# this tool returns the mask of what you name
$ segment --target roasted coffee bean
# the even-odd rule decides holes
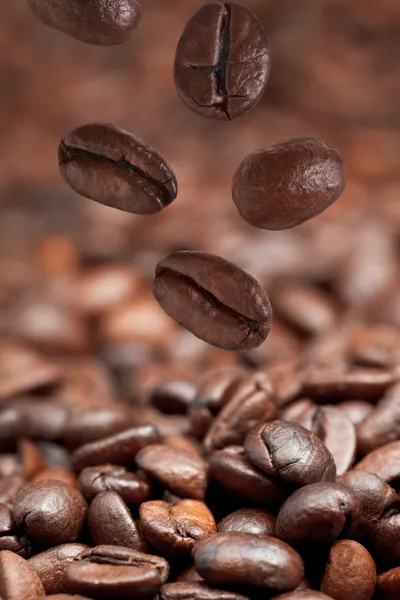
[[[16,553],[24,558],[28,558],[31,550],[29,542],[25,537],[20,535],[12,514],[11,508],[4,504],[0,504],[0,550],[8,550]]]
[[[261,372],[243,380],[235,389],[231,398],[215,418],[203,441],[205,448],[210,451],[232,445],[242,444],[248,432],[257,424],[276,418],[277,414],[271,382],[267,374]]]
[[[60,481],[70,486],[77,487],[77,479],[74,473],[62,467],[50,467],[52,468],[47,468],[42,471],[32,480],[36,482],[38,481],[53,480]]]
[[[365,401],[358,400],[349,401],[343,402],[338,405],[339,409],[345,412],[345,413],[354,426],[360,423],[374,412],[374,406],[369,403]]]
[[[137,27],[140,17],[140,7],[138,0],[113,0],[109,3],[104,4],[101,0],[90,0],[83,4],[78,0],[74,0],[66,4],[60,0],[28,0],[29,4],[33,11],[43,23],[83,42],[98,45],[111,45],[123,43],[128,39],[132,31]]]
[[[400,527],[400,514],[394,514],[394,515],[382,518],[373,531],[370,539],[371,541],[371,551],[376,561],[388,567],[393,567],[398,566],[400,559],[400,545],[399,541]]]
[[[332,455],[318,438],[302,426],[280,421],[273,421],[262,425],[258,425],[250,432],[245,441],[245,452],[250,461],[269,476],[292,486],[302,486],[320,481],[334,481],[336,476],[336,468]]]
[[[283,542],[274,538],[241,533],[234,533],[219,533],[208,536],[197,544],[193,553],[196,568],[208,584],[220,586],[229,585],[241,585],[259,587],[274,591],[288,591],[294,589],[301,583],[304,573],[303,563],[299,555],[289,546]]]
[[[375,367],[388,367],[400,365],[400,336],[399,332],[396,328],[385,325],[378,326],[363,326],[354,331],[351,337],[349,351],[352,361],[356,364]]]
[[[59,163],[61,173],[68,185],[77,193],[107,206],[137,214],[150,214],[159,212],[171,203],[177,196],[177,182],[174,174],[161,155],[134,135],[112,124],[93,123],[79,127],[64,137],[59,146]]]
[[[38,448],[45,460],[46,466],[48,468],[58,467],[63,468],[68,470],[72,469],[72,465],[71,456],[69,452],[65,447],[60,445],[53,442],[43,441],[38,440],[36,443],[37,448]]]
[[[359,512],[358,502],[354,494],[344,486],[335,483],[321,482],[305,486],[294,492],[283,505],[278,514],[276,525],[276,536],[292,545],[323,544],[333,543],[341,535],[345,535],[350,529],[353,521],[357,519]]]
[[[168,564],[163,558],[146,554],[122,547],[105,545],[96,547],[81,554],[74,562],[69,564],[66,569],[66,585],[69,592],[86,595],[97,600],[104,600],[117,597],[122,600],[138,599],[151,597],[158,592],[167,579],[169,570]]]
[[[254,278],[233,264],[217,256],[201,252],[187,251],[179,251],[166,256],[157,264],[153,289],[154,296],[166,313],[179,324],[201,339],[215,346],[228,350],[250,349],[259,346],[267,337],[271,326],[272,312],[267,295]]]
[[[273,600],[334,600],[330,597],[323,593],[312,590],[304,590],[300,591],[296,591],[274,597]]]
[[[42,584],[37,574],[27,561],[13,552],[5,550],[0,552],[0,597],[5,600],[37,600],[43,596],[45,592]]]
[[[383,399],[379,401],[375,409],[370,416],[365,419],[357,428],[358,451],[362,456],[375,449],[389,443],[400,439],[400,383],[389,389]]]
[[[150,403],[156,408],[162,412],[168,414],[186,414],[196,397],[197,391],[197,387],[193,382],[182,380],[170,380],[162,383],[152,390],[150,397]]]
[[[167,490],[179,496],[200,500],[204,499],[207,483],[207,464],[201,457],[181,450],[177,450],[166,445],[160,444],[154,444],[148,446],[139,452],[136,457],[136,461],[139,466],[152,477],[159,481]]]
[[[194,440],[184,435],[164,435],[164,443],[168,446],[177,450],[182,450],[187,453],[191,453],[198,457],[202,458],[202,450],[199,444]]]
[[[45,469],[46,465],[44,458],[38,447],[27,439],[20,439],[18,446],[18,452],[21,465],[21,473],[26,480],[30,480]]]
[[[75,469],[80,473],[85,467],[108,464],[125,465],[133,464],[138,451],[149,444],[153,444],[160,441],[160,436],[156,428],[151,425],[145,425],[131,428],[121,432],[93,442],[84,445],[75,450],[72,456]]]
[[[54,600],[91,600],[89,599],[79,595],[61,594],[50,594],[52,595],[47,595],[39,600],[49,600],[47,599]]]
[[[129,472],[123,467],[112,465],[105,465],[96,467],[88,467],[81,472],[79,478],[79,488],[87,500],[90,501],[99,493],[109,491],[117,492],[122,499],[129,505],[138,505],[149,499],[151,488],[150,483],[144,476],[140,476]]]
[[[25,482],[21,474],[16,474],[14,475],[0,477],[0,504],[3,504],[11,508],[18,493],[24,486]]]
[[[384,600],[397,600],[400,596],[400,566],[380,574],[377,578],[377,598]]]
[[[242,447],[236,446],[232,446],[220,451],[216,451],[210,456],[209,463],[209,469],[210,478],[216,482],[220,487],[236,497],[241,499],[258,505],[271,507],[280,506],[287,497],[287,493],[281,485],[254,466],[245,455]]]
[[[179,41],[176,53],[174,69],[175,84],[180,97],[190,109],[206,117],[230,120],[243,114],[256,105],[264,93],[270,70],[270,47],[264,28],[258,19],[248,8],[232,3],[215,2],[204,6],[197,11],[187,24]]]
[[[128,508],[120,496],[116,492],[108,491],[97,495],[93,500],[89,509],[88,521],[91,537],[95,545],[109,545],[122,546],[145,552],[148,548],[140,529],[134,520]]]
[[[74,544],[65,544],[54,547],[36,555],[29,559],[29,565],[35,570],[41,581],[47,594],[56,594],[65,590],[65,570],[67,565],[89,548],[85,545],[76,543]]]
[[[351,491],[356,498],[360,508],[360,512],[351,530],[352,537],[362,540],[367,537],[373,532],[384,513],[393,505],[397,502],[397,495],[396,491],[375,474],[370,473],[359,470],[352,470],[337,479],[337,482],[346,487]]]
[[[114,309],[119,305],[130,300],[132,296],[138,289],[141,283],[139,275],[132,269],[131,265],[125,264],[112,263],[86,268],[77,274],[76,288],[73,290],[75,303],[79,311],[89,316],[98,316]]]
[[[218,589],[210,587],[206,584],[201,582],[177,582],[165,584],[161,589],[160,596],[161,600],[241,600],[247,600],[247,597],[235,592]]]
[[[75,488],[55,480],[53,481],[40,481],[29,484],[20,491],[15,499],[13,507],[13,513],[16,524],[25,532],[29,540],[41,546],[47,547],[75,541],[79,536],[86,518],[88,509],[86,501],[80,492]]]
[[[69,407],[60,403],[47,400],[37,400],[33,398],[17,399],[13,404],[13,408],[18,410],[23,426],[21,434],[32,439],[53,441],[59,440],[63,437],[70,411]]]
[[[64,441],[68,448],[72,450],[84,444],[95,441],[122,431],[126,429],[132,419],[128,410],[124,407],[117,405],[103,408],[86,410],[77,410],[72,413],[66,425],[64,432]]]
[[[2,452],[13,451],[17,443],[19,437],[24,434],[24,425],[22,416],[18,410],[14,407],[7,407],[0,411],[0,451]]]
[[[197,572],[194,566],[191,566],[181,573],[176,577],[176,581],[184,581],[184,582],[188,581],[193,582],[193,581],[197,582],[202,581],[200,582],[204,582],[204,580]]]
[[[321,590],[336,600],[370,600],[374,593],[376,581],[376,569],[375,564],[370,554],[362,545],[355,541],[349,540],[339,540],[332,547],[329,555],[329,559],[321,585]]]
[[[397,483],[400,479],[400,441],[396,441],[377,448],[368,454],[359,462],[355,465],[354,469],[357,471],[363,471],[376,474],[384,481],[388,483]]]
[[[344,399],[379,399],[383,394],[395,381],[395,375],[391,372],[384,369],[353,369],[349,370],[337,369],[312,369],[304,374],[302,386],[302,395],[307,396],[313,399],[334,401]]]
[[[315,404],[312,400],[308,399],[301,399],[296,401],[289,404],[279,411],[279,416],[280,420],[285,421],[301,424],[303,424],[304,420],[304,415],[309,414],[309,411],[316,408]]]
[[[249,224],[263,229],[280,230],[296,226],[318,215],[328,208],[342,193],[346,184],[346,173],[340,154],[325,142],[316,138],[306,137],[285,141],[265,150],[256,151],[245,158],[238,168],[233,179],[232,189],[233,199],[240,214]]]
[[[189,556],[197,541],[211,533],[215,533],[217,528],[212,514],[204,503],[194,500],[181,500],[173,504],[157,500],[143,503],[140,507],[140,523],[144,534],[149,543],[163,556],[174,558]]]
[[[255,535],[274,536],[275,530],[276,517],[270,513],[258,508],[243,508],[227,515],[218,525],[218,531],[223,532],[232,532],[247,533]]]

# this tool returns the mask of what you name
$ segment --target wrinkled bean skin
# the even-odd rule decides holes
[[[13,552],[5,550],[0,552],[0,597],[5,600],[37,600],[43,596],[45,592],[42,584],[37,574],[27,561]]]
[[[137,27],[140,17],[140,7],[137,0],[112,0],[108,2],[101,0],[76,0],[66,3],[61,0],[28,0],[30,7],[43,23],[61,31],[83,42],[98,45],[111,45],[123,43],[128,39],[132,31]]]
[[[127,504],[139,505],[150,497],[151,486],[149,481],[142,477],[128,471],[124,467],[113,465],[100,465],[95,467],[88,467],[81,472],[78,480],[79,484],[79,488],[87,500],[90,501],[99,493],[109,491],[117,492]]]
[[[250,461],[271,477],[293,486],[301,486],[320,481],[334,481],[336,474],[336,468],[332,455],[318,438],[302,426],[280,421],[273,421],[262,425],[257,425],[249,434],[244,443],[245,452]]]
[[[58,157],[61,174],[69,186],[80,195],[111,207],[128,212],[142,215],[157,213],[169,205],[177,197],[177,182],[174,174],[161,155],[134,135],[112,124],[92,123],[79,127],[65,136],[60,144]]]
[[[192,251],[179,251],[168,255],[157,264],[152,294],[167,314],[179,324],[199,338],[208,343],[227,350],[234,350],[255,348],[264,342],[269,333],[272,317],[272,312],[269,300],[265,292],[253,277],[243,271],[235,265],[215,255]]]
[[[191,582],[187,583],[183,582],[178,582],[174,583],[168,583],[162,587],[160,595],[161,600],[243,600],[247,600],[247,598],[238,593],[212,588],[201,582]]]
[[[196,569],[209,585],[246,585],[264,588],[269,590],[286,591],[296,588],[303,579],[304,569],[301,558],[290,546],[272,537],[256,536],[250,534],[230,532],[213,534],[200,541],[196,546],[193,553]]]
[[[54,547],[36,555],[28,560],[29,564],[37,573],[42,583],[47,594],[56,594],[65,590],[65,569],[68,563],[72,562],[78,556],[88,549],[87,545],[75,543],[76,544],[66,544]]]
[[[240,214],[250,225],[267,230],[282,230],[296,226],[326,210],[342,193],[346,184],[346,173],[340,154],[326,143],[316,138],[306,137],[286,141],[265,150],[259,150],[249,155],[239,166],[234,176],[232,186],[233,200]]]
[[[351,597],[354,600],[370,600],[374,594],[376,579],[376,569],[375,564],[370,554],[362,545],[355,541],[349,540],[339,540],[331,548],[328,562],[321,586],[321,590],[336,600],[346,600]]]
[[[232,532],[247,533],[255,535],[274,536],[275,532],[276,517],[270,513],[258,508],[243,508],[227,515],[218,525],[218,531],[223,532]]]
[[[270,47],[264,28],[256,16],[247,8],[231,2],[227,3],[215,2],[201,7],[188,22],[179,41],[176,53],[174,68],[175,85],[180,97],[191,110],[205,117],[226,120],[231,120],[245,113],[257,104],[264,92],[268,79],[270,68]]]

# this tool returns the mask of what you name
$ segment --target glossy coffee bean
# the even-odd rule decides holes
[[[394,383],[395,379],[394,374],[390,371],[382,369],[352,369],[348,370],[340,369],[325,369],[312,369],[304,374],[302,385],[302,394],[307,397],[318,400],[329,400],[327,401],[346,399],[380,399],[385,392]]]
[[[376,581],[376,569],[375,564],[370,554],[362,545],[355,541],[343,539],[336,542],[331,548],[328,562],[322,582],[321,587],[322,591],[336,600],[346,600],[351,597],[354,600],[371,600],[374,593]]]
[[[344,535],[350,530],[352,522],[358,517],[359,507],[355,495],[345,487],[336,483],[320,482],[303,487],[293,493],[283,505],[278,514],[276,525],[276,533],[277,537],[293,545],[326,544],[333,543],[340,535]]]
[[[54,441],[62,439],[69,416],[70,411],[69,407],[61,403],[44,400],[38,400],[34,398],[28,398],[26,399],[17,399],[13,404],[13,408],[18,410],[23,426],[21,434],[32,439]]]
[[[42,584],[34,569],[30,566],[28,562],[13,552],[4,550],[0,552],[0,597],[5,600],[37,600],[43,596],[45,592]]]
[[[363,471],[376,474],[384,481],[388,483],[395,482],[400,479],[400,441],[396,441],[377,448],[368,454],[359,462],[354,467],[356,471]]]
[[[276,517],[270,513],[258,508],[242,508],[226,516],[218,525],[218,531],[223,532],[232,532],[247,533],[255,535],[274,536],[275,534],[275,529]]]
[[[245,441],[245,452],[250,461],[269,476],[292,486],[302,486],[320,481],[334,481],[336,476],[336,468],[332,455],[322,442],[313,434],[302,426],[280,421],[274,421],[262,425],[258,425],[250,432]]]
[[[99,45],[111,45],[123,43],[128,39],[132,31],[137,27],[140,17],[140,7],[137,0],[114,0],[105,4],[100,0],[90,0],[83,4],[77,0],[65,3],[60,0],[29,0],[29,5],[42,22],[71,36],[83,42]]]
[[[136,457],[136,462],[149,476],[154,478],[158,481],[169,491],[179,496],[200,500],[204,499],[207,483],[207,464],[200,456],[180,450],[175,449],[163,444],[154,444],[148,446],[139,452]]]
[[[117,492],[122,499],[128,504],[138,505],[149,499],[151,489],[150,482],[146,479],[128,471],[123,467],[112,465],[105,465],[103,466],[89,467],[85,469],[80,473],[78,482],[79,488],[87,500],[90,501],[99,493],[109,491]]]
[[[267,337],[271,326],[272,312],[267,295],[254,278],[233,264],[217,256],[203,252],[179,251],[166,256],[157,264],[153,286],[154,296],[166,313],[178,323],[197,337],[213,345],[228,350],[250,349],[259,346]]]
[[[150,398],[150,403],[157,409],[166,414],[186,414],[196,397],[197,393],[197,387],[193,382],[182,380],[170,380],[160,384],[151,391]]]
[[[199,542],[196,546],[193,553],[196,569],[204,578],[208,584],[220,586],[229,585],[241,585],[264,588],[269,590],[284,591],[295,589],[302,581],[304,570],[301,558],[292,548],[283,542],[274,538],[241,533],[218,533],[209,536]]]
[[[370,537],[371,549],[372,554],[378,563],[387,567],[394,567],[399,565],[400,557],[400,545],[399,541],[400,527],[400,514],[395,514],[390,516],[383,516],[374,529]]]
[[[67,566],[66,573],[66,585],[69,592],[86,595],[96,600],[106,600],[110,598],[117,598],[123,600],[129,600],[133,598],[144,599],[151,597],[158,592],[167,579],[169,570],[168,564],[163,558],[121,547],[105,545],[96,547],[83,553],[77,560]]]
[[[159,212],[171,203],[177,196],[177,184],[175,176],[163,157],[159,153],[129,132],[111,124],[93,123],[79,127],[64,137],[60,144],[58,156],[61,173],[68,185],[77,193],[105,205],[135,214],[150,214]]]
[[[375,409],[357,428],[358,449],[361,455],[364,455],[379,447],[399,439],[400,437],[400,385],[398,384],[388,390],[383,399],[378,402]]]
[[[31,550],[29,542],[21,533],[17,527],[12,514],[11,508],[4,504],[0,504],[0,550],[8,550],[17,554],[25,558],[29,557]]]
[[[175,84],[180,97],[190,109],[206,117],[226,120],[230,120],[243,114],[256,105],[264,93],[270,70],[270,47],[264,28],[256,16],[247,8],[234,3],[215,2],[204,6],[197,11],[187,24],[179,41],[176,53],[174,69]]]
[[[108,464],[125,465],[133,464],[138,451],[147,445],[156,443],[160,440],[160,436],[156,428],[151,425],[145,425],[131,428],[121,432],[84,445],[75,450],[72,456],[74,466],[76,471],[81,472],[85,467]]]
[[[15,499],[13,507],[13,513],[16,524],[25,532],[29,540],[41,546],[47,547],[75,541],[79,536],[87,515],[87,504],[81,493],[75,488],[58,481],[40,481],[29,484],[20,491]]]
[[[64,441],[66,446],[72,450],[86,443],[92,442],[122,431],[126,429],[131,419],[129,412],[125,407],[116,405],[102,408],[86,410],[76,410],[72,412],[65,427],[64,434]]]
[[[165,584],[162,588],[160,594],[160,599],[163,600],[242,600],[247,600],[247,597],[235,592],[213,588],[202,582],[176,582]]]
[[[232,186],[233,199],[240,214],[249,224],[263,229],[276,230],[291,228],[318,215],[328,208],[342,193],[346,184],[346,173],[340,154],[326,143],[316,138],[306,137],[286,141],[265,150],[256,151],[245,158],[235,173]]]
[[[217,529],[213,515],[204,503],[194,500],[181,500],[173,504],[156,500],[143,503],[140,507],[140,523],[144,534],[148,542],[163,556],[174,558],[189,556],[197,541],[211,533],[215,533]]]
[[[35,570],[41,581],[47,594],[56,594],[65,590],[65,567],[83,552],[89,548],[83,544],[73,543],[71,544],[65,544],[54,547],[36,555],[29,559],[29,565]]]

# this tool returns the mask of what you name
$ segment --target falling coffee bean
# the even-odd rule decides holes
[[[170,204],[177,197],[177,182],[174,174],[161,155],[134,135],[112,124],[93,123],[79,127],[64,137],[60,144],[58,153],[60,172],[70,187],[79,194],[105,205],[135,214],[151,214],[159,212]]]

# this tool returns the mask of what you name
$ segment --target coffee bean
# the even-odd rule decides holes
[[[154,444],[148,446],[139,452],[136,457],[136,461],[139,466],[152,477],[159,481],[167,490],[179,496],[200,500],[204,499],[207,483],[207,463],[199,456],[179,450],[160,444]]]
[[[168,564],[163,558],[139,552],[127,548],[105,545],[107,546],[98,546],[81,554],[78,559],[68,565],[66,569],[66,584],[69,592],[80,594],[85,594],[96,600],[100,600],[117,597],[122,600],[130,600],[131,598],[144,599],[151,597],[158,592],[167,579],[169,570]]]
[[[371,537],[371,552],[378,563],[387,567],[394,567],[399,564],[400,550],[399,538],[400,526],[400,514],[387,515],[388,516],[384,515],[373,531]],[[395,510],[398,511],[398,507],[396,506]]]
[[[106,464],[109,463],[119,465],[128,465],[133,463],[136,455],[139,450],[149,444],[157,443],[160,439],[157,429],[151,425],[134,427],[113,435],[104,438],[100,440],[88,443],[75,450],[72,456],[73,461],[76,471],[81,471],[86,467]]]
[[[78,490],[61,482],[55,481],[40,481],[29,484],[20,491],[14,501],[13,513],[16,524],[23,530],[32,542],[46,547],[75,541],[79,536],[87,514],[87,504],[84,498]]]
[[[334,483],[321,482],[305,486],[294,492],[283,505],[277,517],[276,530],[277,537],[293,545],[320,544],[326,544],[333,543],[341,535],[345,535],[350,529],[352,522],[358,517],[359,511],[358,503],[354,494],[344,486]]]
[[[29,557],[31,550],[28,540],[23,536],[21,534],[17,527],[12,514],[11,508],[4,504],[0,504],[0,550],[6,550],[14,552],[25,558]]]
[[[77,0],[73,0],[66,4],[59,0],[28,0],[31,9],[43,23],[83,42],[98,45],[111,45],[123,43],[128,39],[132,31],[137,27],[140,17],[140,7],[138,0],[113,0],[105,5],[101,0],[91,0],[87,3],[83,4]]]
[[[355,541],[349,540],[339,540],[331,548],[328,562],[321,586],[321,590],[336,600],[346,600],[350,598],[353,600],[371,600],[374,593],[376,581],[376,569],[375,564],[370,554],[362,545]]]
[[[37,600],[44,595],[44,588],[37,574],[27,561],[13,552],[4,550],[0,552],[0,597],[5,600]]]
[[[54,600],[91,600],[89,599],[79,595],[61,594],[54,594],[56,595],[50,594],[52,595],[47,595],[40,600],[49,600],[47,599]]]
[[[223,532],[232,532],[247,533],[255,535],[274,536],[275,532],[275,526],[276,520],[275,516],[261,509],[255,508],[243,508],[227,515],[218,525],[218,531]]]
[[[79,478],[79,488],[87,500],[90,501],[99,493],[109,491],[117,492],[122,499],[129,505],[138,505],[149,499],[151,488],[150,482],[144,476],[140,476],[129,472],[123,467],[112,465],[103,465],[105,466],[88,467],[81,472]]]
[[[64,431],[64,441],[68,448],[72,450],[84,444],[95,441],[119,432],[126,429],[132,419],[128,410],[124,407],[117,405],[103,408],[86,410],[74,410],[69,418]]]
[[[13,408],[19,412],[22,426],[21,435],[34,439],[53,441],[62,439],[70,413],[70,407],[57,402],[53,402],[46,400],[37,400],[33,398],[27,399],[17,399],[13,404]]]
[[[264,93],[270,70],[270,47],[264,28],[258,19],[248,8],[232,3],[215,2],[204,6],[198,10],[188,22],[179,41],[176,53],[174,69],[175,84],[180,97],[190,109],[206,117],[230,120],[243,114],[256,105]]]
[[[88,316],[98,316],[114,309],[118,306],[129,300],[137,291],[141,283],[139,276],[136,271],[132,269],[131,265],[126,265],[115,263],[90,267],[78,272],[77,277],[76,286],[73,291],[75,303],[79,310]]]
[[[177,582],[165,584],[161,589],[160,596],[161,600],[188,600],[190,597],[190,600],[246,600],[248,598],[238,593],[209,587],[207,584],[200,582]]]
[[[359,462],[354,467],[356,471],[364,471],[378,475],[382,480],[388,483],[397,483],[400,479],[400,441],[396,441],[377,448],[368,454]]]
[[[216,532],[216,525],[212,514],[204,503],[194,500],[181,500],[173,504],[157,500],[143,503],[140,507],[140,521],[145,537],[151,545],[164,556],[175,558],[189,556],[197,541],[209,534]]]
[[[345,413],[349,419],[354,425],[358,425],[360,423],[374,412],[374,406],[369,403],[365,401],[359,400],[348,401],[342,402],[338,407],[339,409],[345,412]]]
[[[365,419],[357,428],[357,437],[359,454],[363,455],[400,438],[400,383],[389,389],[383,399],[379,401],[375,409],[370,416]]]
[[[35,570],[41,581],[47,594],[56,594],[65,590],[65,570],[67,565],[89,548],[85,545],[76,543],[74,544],[65,544],[54,547],[36,555],[29,559],[29,565]]]
[[[200,458],[202,458],[202,450],[199,444],[194,440],[184,435],[174,434],[176,435],[164,435],[164,443],[168,446],[177,450],[181,450],[187,453],[191,453]]]
[[[302,394],[313,399],[321,400],[360,399],[379,399],[382,395],[395,381],[395,377],[393,373],[389,371],[377,369],[353,369],[349,370],[335,369],[313,369],[304,374],[302,386]]]
[[[302,426],[280,421],[273,421],[262,425],[258,425],[250,432],[245,441],[245,452],[250,461],[269,476],[292,486],[302,486],[320,481],[334,481],[336,476],[336,468],[332,455],[318,438]]]
[[[210,451],[232,445],[242,444],[247,434],[256,424],[274,419],[277,415],[277,409],[275,405],[272,384],[267,374],[261,372],[246,378],[236,386],[231,398],[215,418],[203,441],[205,448]]]
[[[242,447],[232,446],[220,451],[216,451],[209,458],[210,478],[218,483],[220,487],[236,497],[241,499],[258,505],[272,507],[281,505],[287,497],[287,492],[274,480],[254,466],[245,455]]]
[[[305,415],[308,415],[311,410],[316,408],[316,404],[312,400],[308,399],[301,399],[291,403],[280,410],[279,414],[280,420],[285,421],[291,422],[299,424],[303,424],[304,422]]]
[[[346,184],[346,173],[340,154],[325,142],[316,138],[306,137],[286,141],[265,150],[256,151],[245,158],[235,173],[232,186],[233,199],[240,214],[249,224],[263,229],[280,230],[296,226],[318,215],[328,208],[342,193]]]
[[[4,504],[10,508],[13,506],[14,500],[20,490],[24,487],[25,483],[23,478],[19,473],[14,475],[5,476],[0,478],[0,504]]]
[[[177,184],[175,176],[161,155],[134,135],[116,126],[109,124],[93,123],[79,127],[64,137],[59,146],[59,163],[61,173],[68,185],[78,194],[117,209],[137,214],[151,214],[159,212],[171,203],[177,197]]]
[[[301,558],[290,546],[274,538],[241,533],[217,533],[206,537],[197,544],[193,553],[196,568],[208,584],[220,586],[229,585],[241,585],[264,588],[275,591],[288,591],[296,588],[302,580],[304,572],[303,565]]]
[[[50,467],[52,468],[47,468],[40,472],[32,481],[38,482],[36,481],[55,480],[60,481],[68,485],[73,487],[77,487],[77,481],[76,477],[74,473],[62,467]]]
[[[272,313],[267,295],[252,277],[231,263],[217,256],[201,252],[182,251],[169,254],[157,264],[153,289],[154,296],[166,313],[178,323],[201,339],[213,345],[229,350],[249,349],[260,345],[266,338],[270,329]]]
[[[176,577],[176,582],[180,581],[187,582],[185,581],[196,582],[204,582],[204,580],[197,572],[194,566],[190,566],[192,567],[187,568]]]
[[[356,364],[373,367],[394,367],[398,365],[400,361],[400,336],[399,332],[396,328],[385,325],[379,325],[377,326],[362,326],[354,331],[351,338],[349,351],[352,361]]]
[[[323,593],[312,590],[304,590],[300,591],[296,591],[274,597],[273,600],[334,600],[330,597]]]
[[[160,384],[152,390],[150,397],[150,403],[156,408],[162,412],[168,414],[186,414],[196,397],[197,391],[197,387],[193,382],[181,380],[170,380]]]

